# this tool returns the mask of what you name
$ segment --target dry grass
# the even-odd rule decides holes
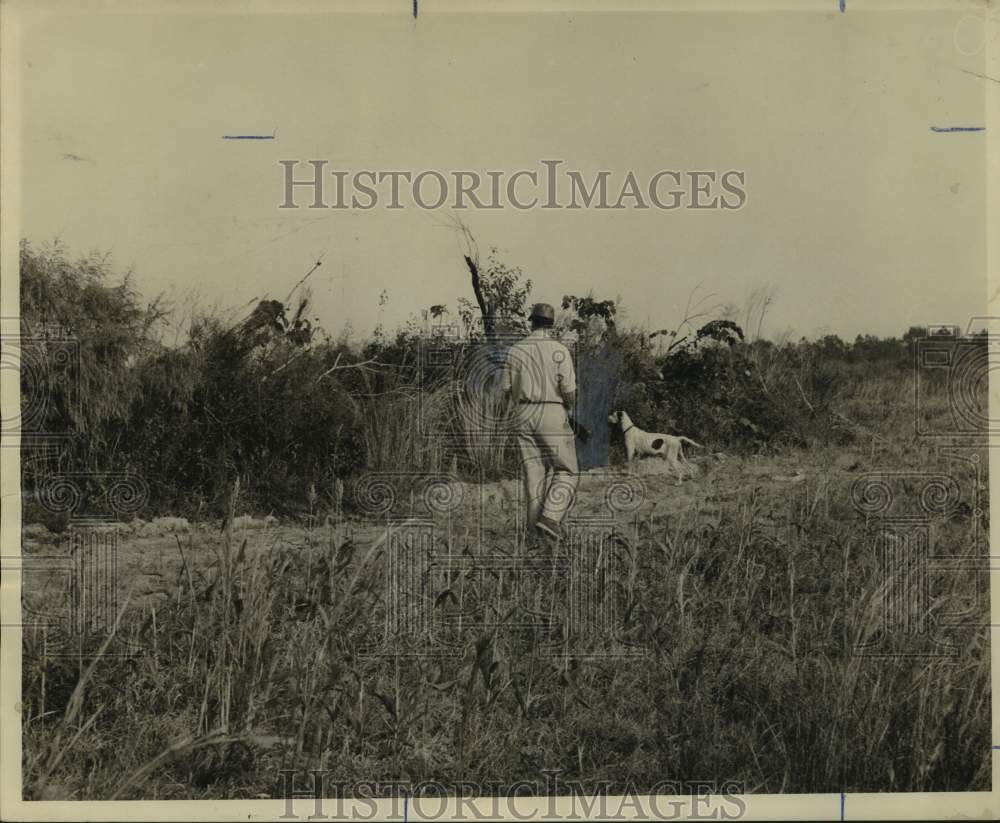
[[[439,552],[461,560],[425,594],[438,614],[477,611],[490,616],[485,625],[455,634],[459,652],[452,658],[365,655],[382,640],[387,624],[386,535],[379,527],[334,519],[321,528],[286,527],[252,534],[228,526],[221,536],[198,530],[169,547],[172,577],[151,582],[121,617],[120,634],[143,651],[125,659],[100,653],[89,666],[49,654],[56,638],[39,631],[25,633],[23,696],[25,796],[74,799],[252,797],[277,793],[280,769],[327,768],[341,780],[543,781],[545,768],[589,788],[647,787],[660,780],[740,781],[752,792],[988,790],[990,782],[990,686],[988,629],[944,629],[959,651],[953,659],[858,656],[855,648],[876,636],[893,581],[879,576],[874,529],[851,505],[850,484],[865,471],[940,471],[956,477],[964,501],[972,494],[973,474],[904,435],[905,409],[887,413],[882,431],[845,449],[800,449],[764,459],[702,460],[697,479],[678,488],[668,478],[649,474],[634,546],[606,545],[622,573],[613,579],[618,633],[647,651],[636,658],[555,657],[537,653],[551,635],[509,625],[529,608],[550,608],[586,582],[582,563],[538,577],[542,590],[512,588],[511,577],[477,573],[467,559],[485,552],[517,553],[508,515],[486,503],[481,543],[472,485],[465,506],[435,519]],[[932,549],[971,561],[987,557],[988,517],[961,508],[931,520]],[[931,591],[932,614],[969,606],[969,622],[987,623],[988,602],[977,595],[975,573],[946,574]],[[603,505],[603,487],[596,481],[582,486],[577,513],[592,513]],[[375,448],[388,464],[408,442],[399,432]],[[898,399],[872,392],[853,413],[872,424],[871,403]],[[927,639],[909,638],[896,652],[926,651]],[[807,480],[791,484],[778,480],[802,470]],[[424,626],[401,646],[414,647]]]

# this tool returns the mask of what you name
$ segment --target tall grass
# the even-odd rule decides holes
[[[579,565],[550,567],[543,590],[515,589],[511,578],[452,560],[517,550],[510,511],[479,516],[471,503],[437,519],[445,576],[422,578],[424,599],[453,617],[454,657],[371,655],[384,642],[392,606],[386,531],[369,524],[343,521],[344,486],[359,472],[459,473],[464,481],[508,477],[519,471],[504,401],[490,368],[419,375],[420,337],[373,341],[360,353],[328,339],[315,344],[269,300],[270,322],[232,326],[202,320],[185,346],[169,350],[149,334],[160,313],[127,290],[107,290],[104,263],[72,263],[23,248],[26,315],[54,316],[87,342],[113,344],[114,368],[102,376],[90,360],[78,384],[85,399],[104,393],[97,420],[53,414],[48,425],[98,434],[76,442],[73,463],[94,468],[105,455],[148,476],[156,506],[182,505],[226,517],[221,534],[204,529],[157,547],[174,573],[121,609],[115,643],[142,652],[120,655],[99,639],[87,641],[84,660],[55,654],[74,638],[41,628],[24,631],[23,716],[25,796],[64,799],[246,797],[275,794],[280,769],[326,768],[343,779],[542,781],[546,768],[589,787],[642,788],[664,779],[742,781],[749,791],[957,790],[989,787],[989,653],[986,630],[953,630],[961,645],[957,659],[863,657],[855,650],[875,636],[895,581],[880,580],[871,532],[850,505],[850,482],[859,470],[918,470],[941,465],[932,446],[914,437],[913,420],[949,425],[952,397],[940,379],[913,405],[915,376],[901,341],[860,341],[827,354],[820,343],[757,340],[766,294],[746,316],[751,343],[677,350],[668,363],[652,351],[645,331],[613,338],[622,353],[622,403],[646,429],[678,429],[714,450],[752,454],[808,470],[808,481],[792,488],[753,474],[758,461],[729,458],[680,505],[680,489],[655,484],[619,579],[616,625],[648,654],[627,660],[538,654],[554,637],[509,622],[559,610],[567,595],[592,583]],[[937,545],[970,562],[989,555],[970,540],[970,512],[934,521]],[[989,606],[975,593],[975,574],[953,575],[934,592],[934,610],[973,602],[971,623],[985,624]],[[278,507],[306,522],[254,533],[235,527],[237,512]],[[95,328],[80,295],[101,303],[114,328]],[[57,412],[72,412],[72,398],[55,393]],[[418,643],[423,626],[393,650]],[[463,632],[472,612],[487,616]]]
[[[515,474],[519,469],[514,452],[512,413],[509,402],[496,379],[479,384],[465,381],[458,375],[432,385],[415,387],[412,382],[390,375],[380,380],[380,390],[354,398],[362,420],[361,433],[365,447],[366,471],[387,472],[435,473],[457,467],[465,477],[477,479],[494,479]]]
[[[120,631],[145,651],[129,659],[100,657],[88,672],[46,656],[38,637],[26,636],[23,698],[26,793],[32,797],[250,797],[277,792],[279,769],[328,768],[342,779],[542,781],[542,769],[560,769],[560,779],[621,790],[664,780],[736,780],[755,792],[984,789],[989,785],[989,653],[985,631],[960,631],[961,654],[951,661],[915,657],[865,658],[854,650],[875,632],[886,592],[868,532],[848,503],[851,476],[830,471],[788,493],[736,477],[682,510],[644,510],[616,619],[624,635],[647,650],[646,657],[623,660],[537,654],[553,638],[506,626],[538,602],[510,581],[462,565],[426,596],[437,610],[494,615],[479,629],[454,634],[459,654],[451,659],[365,655],[383,641],[386,623],[385,535],[377,531],[360,541],[343,522],[305,531],[250,535],[228,526],[218,541],[203,533],[177,544],[177,578],[124,614]],[[968,523],[947,518],[934,525],[943,541],[977,557],[984,547],[968,545]],[[939,606],[972,601],[973,575],[953,575],[935,595]],[[453,556],[481,550],[469,537],[473,515],[459,512],[450,532]],[[568,588],[585,584],[578,567],[544,578],[550,609]]]

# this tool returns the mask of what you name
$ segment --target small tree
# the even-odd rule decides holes
[[[589,336],[596,335],[603,336],[615,330],[615,318],[617,311],[617,302],[613,300],[598,301],[593,296],[593,292],[584,297],[579,297],[572,295],[564,295],[562,302],[562,310],[571,310],[576,316],[568,322],[569,329],[582,336]]]
[[[494,333],[509,334],[523,332],[527,329],[526,316],[533,281],[525,278],[520,267],[510,267],[500,259],[497,247],[492,247],[485,270],[480,270],[471,257],[465,256],[473,277],[473,287],[477,300],[476,304],[465,298],[459,298],[459,315],[466,328],[471,332],[474,327],[477,312],[483,321],[485,334],[489,339]]]

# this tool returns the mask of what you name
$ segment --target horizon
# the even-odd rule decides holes
[[[750,337],[747,314],[754,314],[752,294],[741,306],[730,302],[720,302],[718,311],[708,312],[689,326],[692,331],[714,319],[732,319],[747,336],[747,341],[764,340],[776,344],[818,341],[830,335],[848,344],[867,337],[883,340],[902,340],[907,333],[921,328],[930,336],[946,333],[957,337],[987,334],[991,331],[986,323],[990,318],[975,316],[964,321],[911,324],[906,329],[882,334],[861,331],[849,336],[832,329],[820,329],[814,334],[798,334],[787,328]],[[456,294],[452,305],[446,305],[445,319],[432,319],[429,315],[430,304],[415,309],[407,316],[391,325],[380,325],[363,332],[353,328],[349,318],[336,328],[329,327],[307,310],[306,315],[316,321],[313,327],[325,335],[327,339],[354,347],[369,341],[379,332],[392,335],[413,324],[424,325],[429,329],[441,327],[462,327],[458,312],[458,301],[463,298],[474,301],[470,284],[467,294]],[[214,305],[200,304],[192,299],[185,300],[183,307],[168,300],[158,304],[165,312],[164,326],[155,335],[166,345],[184,345],[192,319],[213,317],[222,318],[234,324],[238,323],[237,314],[246,314],[261,300],[278,298],[266,294],[242,304],[220,305],[218,299]],[[94,256],[106,259],[106,288],[116,288],[127,276],[135,283],[137,273],[133,270],[121,270],[110,256],[95,249],[79,254],[68,248],[58,239],[45,243],[36,243],[27,238],[21,239],[34,253],[45,255],[56,249],[71,264]],[[627,304],[612,296],[616,309],[616,325],[627,330],[657,331],[658,324],[635,320]],[[536,299],[532,291],[526,303],[549,302],[555,307],[558,318],[571,316],[572,312],[561,307],[562,297],[546,300]],[[142,305],[151,306],[161,295],[149,295],[135,288]],[[295,295],[291,302],[281,301],[286,309],[294,309],[300,295]],[[310,291],[309,286],[300,281],[295,290]],[[183,309],[186,317],[177,318],[172,315]],[[171,334],[175,337],[171,344],[164,342]],[[765,311],[763,325],[767,325],[767,315]]]

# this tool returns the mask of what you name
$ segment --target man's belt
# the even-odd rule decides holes
[[[585,444],[589,442],[591,435],[590,429],[584,424],[580,422],[567,409],[567,416],[569,424],[575,436]],[[523,405],[533,405],[554,404],[565,405],[560,401],[538,401],[521,399],[516,402]]]

